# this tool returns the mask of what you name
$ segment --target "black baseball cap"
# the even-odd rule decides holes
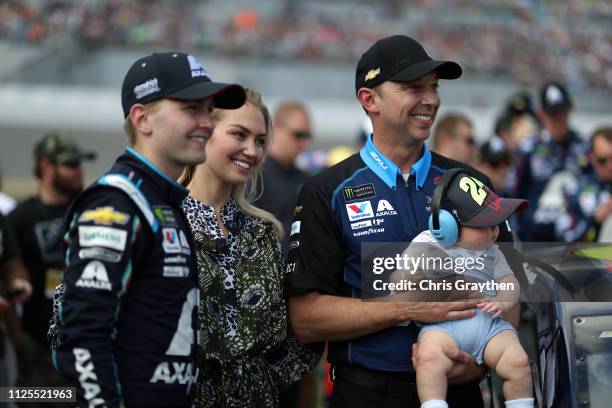
[[[535,117],[535,112],[533,108],[533,104],[531,96],[527,91],[521,91],[511,96],[507,103],[506,110],[507,113],[512,116],[518,116],[526,114],[530,115]]]
[[[73,139],[66,134],[56,131],[46,133],[43,137],[35,146],[33,151],[35,160],[38,163],[42,158],[46,158],[51,162],[55,164],[61,164],[75,166],[80,165],[83,160],[94,160],[97,156],[95,152],[90,152],[82,151]]]
[[[462,226],[475,227],[487,227],[497,225],[505,221],[517,211],[522,211],[528,207],[528,201],[521,199],[512,199],[499,197],[498,195],[477,179],[462,171],[455,176],[447,187],[442,202],[442,208],[452,211]]]
[[[558,82],[548,82],[540,89],[540,101],[542,110],[546,113],[551,114],[567,111],[572,107],[572,100],[569,92],[565,86]]]
[[[505,164],[510,165],[512,162],[512,155],[505,143],[502,139],[494,135],[493,137],[482,145],[479,150],[479,154],[481,161],[493,166],[497,166],[500,164]]]
[[[201,64],[191,55],[179,52],[163,52],[151,54],[137,60],[127,72],[122,85],[122,104],[124,117],[128,116],[132,106],[137,103],[146,104],[164,98],[168,98],[180,100],[199,100],[210,97],[214,97],[215,107],[223,109],[235,109],[241,107],[244,103],[246,98],[245,91],[239,84],[213,83],[208,74]]]
[[[406,35],[393,35],[379,40],[370,47],[361,57],[357,65],[355,81],[355,90],[365,87],[372,88],[388,80],[402,82],[415,80],[435,70],[441,79],[456,79],[462,75],[462,70],[458,63],[450,61],[438,61],[431,58],[420,43]]]

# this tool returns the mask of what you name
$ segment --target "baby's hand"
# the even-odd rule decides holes
[[[504,308],[502,304],[499,300],[495,299],[486,298],[476,305],[484,311],[490,314],[492,318],[496,318],[502,315]]]

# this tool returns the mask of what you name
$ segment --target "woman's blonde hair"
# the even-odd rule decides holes
[[[250,216],[262,219],[271,223],[275,233],[280,240],[284,234],[282,225],[275,216],[266,211],[251,204],[259,198],[263,191],[263,181],[261,171],[261,167],[264,161],[263,158],[254,170],[250,178],[246,183],[234,185],[232,189],[231,197],[242,210]],[[272,134],[271,116],[267,107],[263,104],[261,94],[255,91],[246,88],[246,98],[245,105],[249,104],[259,110],[264,119],[266,136],[264,142],[264,159],[267,154],[271,142]],[[196,166],[191,165],[186,167],[179,179],[181,185],[186,186],[190,183],[196,170]],[[217,123],[228,110],[215,108],[211,114],[212,119]]]

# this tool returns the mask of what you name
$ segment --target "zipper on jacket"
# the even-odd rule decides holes
[[[404,184],[407,191],[408,198],[409,204],[410,202],[411,214],[412,218],[415,229],[418,229],[419,225],[416,217],[414,204],[412,198],[410,184],[411,176],[410,174]]]

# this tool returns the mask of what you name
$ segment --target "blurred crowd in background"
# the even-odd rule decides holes
[[[182,49],[213,51],[220,55],[237,55],[265,59],[298,59],[328,63],[336,61],[354,61],[375,40],[396,32],[409,32],[421,41],[432,54],[459,61],[469,74],[490,77],[511,77],[526,85],[539,85],[539,72],[547,72],[550,77],[561,78],[570,88],[585,87],[608,90],[612,89],[612,32],[606,28],[612,26],[612,3],[605,0],[576,0],[560,2],[543,0],[504,1],[420,0],[406,2],[389,0],[379,2],[343,1],[265,0],[255,3],[212,0],[197,2],[169,0],[142,0],[125,2],[117,0],[0,1],[0,38],[20,43],[45,43],[68,37],[76,39],[85,47],[124,46],[172,46]]]

